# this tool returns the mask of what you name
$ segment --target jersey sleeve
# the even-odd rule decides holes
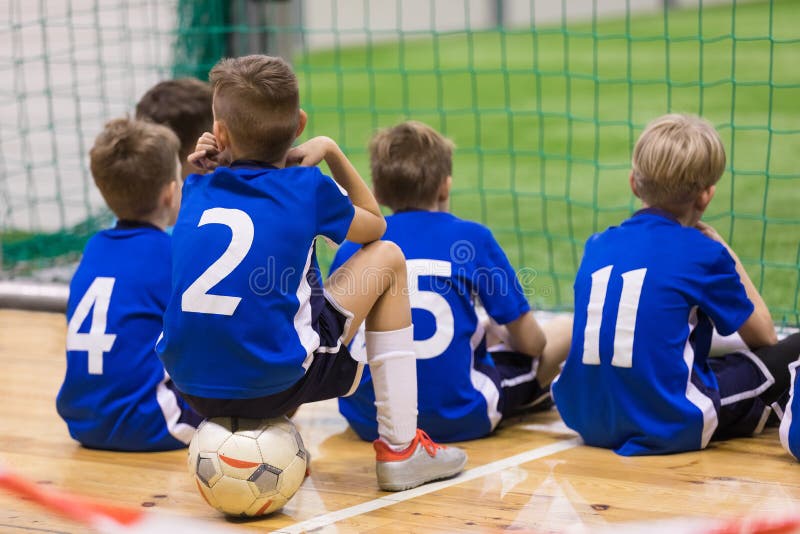
[[[748,297],[736,270],[735,263],[726,249],[721,247],[720,252],[713,264],[711,270],[703,280],[703,301],[700,306],[710,317],[719,333],[723,335],[729,335],[737,331],[754,311],[754,306]]]
[[[489,230],[485,228],[485,233],[480,241],[476,243],[479,247],[476,253],[476,271],[473,279],[479,296],[489,316],[500,325],[506,324],[515,320],[531,309],[515,271],[501,247]]]
[[[344,240],[354,216],[355,209],[346,192],[331,178],[320,173],[320,179],[317,186],[316,202],[317,212],[317,234],[327,237],[338,244]]]

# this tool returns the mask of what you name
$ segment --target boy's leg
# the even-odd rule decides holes
[[[326,290],[336,303],[354,315],[344,341],[348,344],[364,321],[366,350],[375,391],[379,439],[374,444],[377,455],[377,471],[379,484],[382,489],[393,491],[408,489],[430,481],[453,476],[462,470],[466,460],[466,454],[458,448],[438,446],[416,427],[417,406],[416,355],[413,348],[413,331],[408,293],[405,260],[401,250],[393,243],[380,241],[366,245],[331,275],[325,285]]]
[[[570,349],[572,334],[573,320],[571,316],[558,316],[541,325],[542,330],[545,335],[546,340],[546,344],[538,366],[537,375],[537,379],[543,387],[548,387],[556,376],[560,373],[561,367],[563,363],[566,359]]]
[[[767,421],[771,407],[777,402],[782,404],[786,400],[790,379],[789,364],[800,358],[800,334],[794,334],[772,346],[764,347],[753,352],[742,351],[708,359],[709,363],[717,378],[720,396],[719,426],[714,434],[714,439],[726,439],[759,433]]]
[[[800,357],[800,333],[795,333],[785,338],[774,345],[757,349],[754,353],[764,364],[775,379],[775,383],[762,394],[761,398],[769,405],[782,399],[789,390],[790,382],[789,365]]]
[[[502,350],[492,352],[491,356],[499,375],[498,385],[501,389],[503,398],[502,409],[503,419],[524,413],[546,409],[552,407],[552,398],[550,394],[550,384],[558,373],[569,352],[572,332],[572,317],[558,316],[540,325],[546,337],[546,344],[542,355],[537,359],[524,354]]]
[[[366,328],[365,337],[367,358],[375,385],[379,435],[392,446],[403,448],[413,440],[416,433],[417,399],[416,394],[416,357],[413,347],[413,333],[406,281],[405,259],[394,243],[380,241],[367,245],[332,274],[325,284],[326,291],[341,306],[354,315],[343,342],[348,345],[363,321]]]
[[[774,381],[766,369],[752,352],[736,352],[708,359],[707,361],[717,380],[718,392],[710,388],[705,390],[692,378],[693,383],[705,394],[711,398],[717,408],[717,426],[712,436],[713,440],[723,440],[740,437],[745,437],[760,433],[766,424],[771,411],[769,405],[760,397]],[[719,399],[714,398],[717,394]]]
[[[499,406],[503,420],[524,414],[551,408],[549,386],[542,386],[537,378],[539,360],[521,353],[500,350],[491,352],[490,356],[494,364],[494,376],[490,375],[501,392],[501,401]]]

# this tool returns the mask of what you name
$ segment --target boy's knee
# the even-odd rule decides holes
[[[371,260],[374,265],[378,265],[382,267],[390,267],[394,272],[405,271],[405,258],[404,254],[399,246],[393,242],[380,240],[373,242],[364,246],[363,250],[372,256]]]

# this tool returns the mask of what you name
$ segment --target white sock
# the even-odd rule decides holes
[[[371,373],[375,392],[379,437],[396,452],[407,448],[416,435],[417,421],[417,393],[416,354],[413,347],[413,325],[399,330],[379,332],[366,331],[365,336],[367,358]]]

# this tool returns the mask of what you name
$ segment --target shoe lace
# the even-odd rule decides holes
[[[438,449],[443,449],[446,447],[438,444],[431,439],[427,434],[427,433],[420,429],[417,429],[417,437],[420,443],[424,447],[426,451],[431,457],[435,457]]]

